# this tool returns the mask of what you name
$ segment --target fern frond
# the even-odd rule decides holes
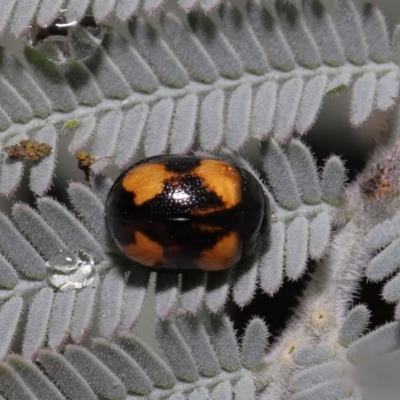
[[[328,246],[332,227],[340,225],[341,221],[336,216],[342,204],[342,195],[345,176],[345,169],[340,159],[334,156],[327,160],[321,182],[311,153],[300,141],[294,139],[281,146],[274,140],[270,139],[262,143],[262,160],[269,187],[265,187],[264,183],[252,169],[248,162],[228,150],[221,151],[221,156],[251,172],[263,186],[270,202],[272,226],[268,241],[259,251],[259,258],[249,257],[243,258],[234,269],[231,277],[228,270],[213,274],[213,281],[207,284],[206,304],[213,313],[221,309],[226,297],[229,280],[233,287],[233,298],[240,307],[249,303],[253,297],[258,277],[262,289],[272,296],[282,284],[284,272],[290,279],[296,280],[304,273],[308,257],[315,260],[322,258]]]
[[[142,12],[151,15],[163,9],[164,0],[109,0],[105,1],[93,0],[82,0],[84,1],[71,0],[66,3],[62,0],[51,1],[47,0],[40,2],[37,0],[30,2],[13,0],[0,5],[0,33],[2,33],[9,24],[14,35],[18,36],[22,35],[30,24],[35,21],[41,26],[45,26],[51,24],[56,17],[60,9],[67,8],[67,19],[80,21],[86,14],[93,15],[97,21],[104,22],[113,16],[122,21],[127,21],[134,15]],[[214,10],[218,8],[224,0],[176,0],[175,3],[182,8],[186,13],[196,9],[200,9],[206,13]]]
[[[357,399],[396,398],[399,360],[399,322],[390,323],[362,337],[370,316],[365,306],[358,305],[345,316],[355,281],[361,277],[367,247],[371,260],[365,272],[370,279],[381,281],[398,269],[399,218],[395,217],[371,229],[362,245],[359,238],[366,230],[355,210],[354,186],[343,196],[345,169],[339,157],[330,157],[320,175],[309,149],[291,135],[305,133],[315,121],[325,94],[336,93],[353,82],[350,119],[355,126],[363,123],[375,109],[386,110],[395,104],[399,89],[400,30],[396,28],[391,45],[382,14],[370,4],[359,11],[351,1],[338,0],[339,13],[329,15],[319,0],[261,4],[260,0],[250,0],[240,9],[222,0],[178,0],[179,5],[190,13],[186,20],[165,12],[153,18],[132,16],[141,4],[148,14],[162,8],[163,0],[70,1],[69,14],[80,19],[90,4],[96,17],[104,20],[114,13],[129,23],[123,36],[108,27],[101,48],[89,59],[56,65],[28,46],[19,60],[2,50],[0,54],[0,101],[1,157],[0,194],[13,196],[26,168],[25,162],[11,159],[3,149],[26,138],[50,145],[51,154],[31,165],[30,186],[35,195],[44,196],[52,183],[60,135],[70,135],[69,153],[85,149],[95,155],[90,187],[72,182],[68,189],[72,211],[50,197],[38,197],[36,209],[22,203],[14,204],[11,219],[0,213],[0,399],[95,399],[257,399]],[[253,255],[244,257],[234,268],[208,275],[198,270],[179,275],[153,272],[122,257],[108,236],[104,219],[104,203],[112,181],[101,175],[112,165],[126,169],[140,148],[148,156],[166,152],[185,153],[197,142],[201,151],[214,152],[251,172],[264,188],[271,205],[271,231],[268,241]],[[281,287],[284,275],[295,281],[305,272],[307,261],[320,259],[300,306],[273,349],[267,353],[268,329],[258,317],[249,322],[239,347],[231,321],[221,313],[230,289],[234,300],[241,308],[251,302],[258,284],[271,296]],[[94,258],[95,281],[81,290],[63,291],[52,287],[49,266],[59,251],[77,253],[83,250]],[[0,31],[13,11],[10,27],[19,34],[34,15],[42,26],[52,20],[63,1],[18,1],[0,5]],[[156,336],[162,357],[131,332],[139,319],[152,273],[155,282]],[[259,176],[245,160],[234,154],[250,139],[261,140],[263,175]],[[385,300],[400,302],[398,275],[385,285]],[[11,354],[12,341],[20,331],[23,335],[20,354]],[[333,226],[341,228],[327,252]],[[354,211],[356,215],[343,227],[344,218]],[[210,18],[201,11],[219,8]],[[211,313],[206,317],[199,313],[205,306]]]
[[[117,333],[111,341],[101,337],[94,337],[90,348],[69,344],[63,347],[62,355],[52,346],[49,339],[45,348],[38,346],[33,353],[27,351],[21,355],[11,354],[6,357],[3,353],[0,368],[1,393],[10,398],[23,394],[34,400],[56,399],[63,398],[62,394],[72,398],[107,399],[126,399],[133,395],[149,395],[153,398],[164,398],[175,395],[184,394],[192,398],[206,398],[210,393],[223,394],[229,398],[234,393],[245,393],[245,398],[256,399],[256,391],[263,389],[261,384],[254,385],[252,372],[264,370],[263,356],[267,342],[268,332],[262,321],[256,318],[251,321],[246,330],[241,348],[237,344],[234,336],[231,322],[225,317],[214,317],[208,333],[197,317],[187,317],[182,315],[178,317],[177,324],[159,321],[156,325],[156,336],[165,356],[166,362],[138,338],[130,333]],[[0,308],[0,319],[2,323],[17,321],[22,305],[21,299],[11,299]],[[33,340],[33,334],[38,331],[30,317],[24,341],[24,348],[27,349],[27,340]],[[36,297],[34,301],[29,307],[29,314],[40,305],[39,297],[46,298],[43,290]],[[6,350],[11,338],[3,338],[2,349]],[[63,298],[76,296],[74,292],[60,294]],[[229,355],[235,359],[231,361],[225,358]],[[11,328],[1,332],[10,332]]]
[[[72,154],[85,148],[97,158],[91,170],[101,174],[113,163],[122,169],[131,163],[142,142],[145,155],[161,154],[169,150],[175,153],[186,153],[197,138],[203,150],[214,151],[223,145],[233,150],[241,148],[250,138],[263,139],[271,135],[279,142],[286,142],[294,132],[305,133],[314,122],[326,93],[334,93],[354,82],[350,120],[355,125],[361,125],[376,108],[385,110],[394,105],[398,94],[397,35],[396,30],[391,48],[383,17],[376,8],[366,7],[361,14],[350,2],[331,17],[319,1],[290,4],[282,2],[265,6],[257,0],[248,0],[247,10],[240,10],[226,2],[219,9],[220,26],[197,10],[189,14],[187,21],[181,20],[171,13],[159,15],[157,27],[142,17],[132,17],[128,24],[130,37],[124,37],[108,28],[101,46],[93,56],[83,61],[74,61],[56,65],[32,48],[26,47],[22,63],[2,49],[0,59],[0,86],[5,94],[0,100],[0,128],[4,131],[1,141],[2,147],[18,143],[22,139],[42,140],[53,148],[51,155],[37,163],[31,173],[31,188],[38,195],[42,195],[49,189],[56,158],[58,132],[73,135],[69,148]],[[24,172],[20,161],[14,161],[4,154],[1,164],[0,193],[10,197],[15,191]],[[93,7],[106,15],[115,5],[111,2],[94,2]],[[72,2],[71,13],[85,2]],[[26,10],[25,1],[19,1],[17,7]],[[36,2],[29,2],[34,11]]]
[[[393,372],[397,367],[399,360],[400,349],[399,336],[400,327],[398,321],[384,325],[362,337],[350,345],[348,349],[347,356],[349,361],[358,366],[358,379],[363,382],[364,388],[363,398],[368,400],[373,398],[373,396],[384,396],[389,399],[394,399],[398,392],[398,383]]]
[[[331,227],[336,225],[335,216],[341,203],[323,201],[324,193],[327,199],[340,199],[343,182],[343,166],[336,157],[328,160],[322,182],[318,178],[317,170],[309,150],[298,140],[293,140],[281,147],[272,138],[265,146],[264,156],[266,172],[273,194],[265,187],[272,208],[272,226],[269,241],[263,244],[258,253],[242,258],[234,269],[217,272],[208,281],[204,272],[192,271],[181,276],[158,271],[156,275],[156,315],[164,320],[179,307],[190,313],[197,314],[204,302],[212,313],[220,311],[225,303],[231,285],[234,299],[239,306],[247,305],[253,297],[259,280],[264,291],[272,295],[277,291],[283,281],[283,270],[292,279],[298,279],[305,270],[307,257],[320,260],[328,245]],[[19,295],[34,288],[38,290],[46,284],[47,271],[45,261],[50,262],[61,251],[85,252],[91,255],[97,264],[97,272],[109,270],[102,281],[98,300],[103,310],[99,325],[101,334],[109,338],[119,329],[129,329],[134,326],[140,314],[150,276],[149,270],[125,259],[110,240],[105,224],[103,200],[109,188],[108,179],[94,178],[93,191],[79,183],[71,183],[68,189],[68,195],[79,219],[58,202],[48,197],[38,198],[37,211],[24,204],[16,204],[13,208],[14,225],[3,215],[0,219],[1,224],[0,245],[4,269],[0,275],[3,298]],[[246,161],[233,155],[229,150],[221,154],[238,165],[250,171],[264,185]],[[92,298],[84,309],[84,321],[90,322]],[[17,254],[13,250],[17,242],[20,250]],[[36,284],[26,281],[27,277],[36,280]],[[283,180],[276,180],[277,175],[287,177]],[[324,190],[323,183],[331,190]],[[73,318],[74,311],[66,320]],[[96,190],[102,198],[97,197]]]
[[[382,295],[386,301],[397,304],[396,309],[396,317],[399,316],[400,288],[400,277],[398,273],[395,276],[391,277],[394,273],[396,273],[400,265],[399,251],[400,245],[400,216],[396,215],[392,218],[381,222],[369,231],[365,238],[365,244],[367,250],[371,256],[371,260],[367,266],[365,273],[368,279],[379,282],[391,276],[390,281],[385,284]]]
[[[350,376],[347,371],[348,367],[348,360],[354,362],[351,355],[354,347],[352,346],[357,346],[357,338],[362,335],[368,323],[369,313],[365,306],[355,306],[348,314],[339,330],[336,330],[335,337],[320,345],[304,345],[297,349],[293,354],[293,359],[296,364],[295,371],[290,380],[290,389],[293,394],[291,398],[296,400],[327,399],[356,399],[365,397],[360,397],[363,386],[363,382],[358,382],[356,378],[357,374]],[[359,340],[361,341],[369,335]]]
[[[335,205],[340,204],[341,194],[345,177],[343,164],[335,157],[328,159],[325,166],[321,184],[319,180],[317,170],[309,150],[299,140],[292,140],[281,149],[273,139],[264,143],[264,167],[270,188],[276,200],[272,204],[272,213],[271,243],[261,262],[261,285],[267,293],[274,293],[280,285],[282,277],[282,272],[278,275],[278,271],[282,271],[284,264],[287,276],[292,279],[297,279],[304,272],[308,255],[313,259],[320,259],[328,246],[332,222],[335,226]]]

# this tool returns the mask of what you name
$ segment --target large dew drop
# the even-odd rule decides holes
[[[68,20],[66,16],[66,10],[61,10],[54,21],[49,25],[41,27],[35,24],[29,27],[28,36],[27,38],[30,45],[37,49],[41,53],[48,58],[55,61],[64,62],[83,59],[92,56],[96,50],[101,45],[104,35],[104,26],[96,22],[93,16],[88,15],[83,17],[82,21]]]
[[[50,285],[64,292],[81,289],[91,285],[94,281],[96,274],[93,257],[85,252],[80,251],[77,255],[72,253],[66,253],[61,251],[54,257],[47,261],[47,280]]]

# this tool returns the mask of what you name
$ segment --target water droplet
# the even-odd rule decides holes
[[[91,56],[101,44],[104,36],[104,26],[96,22],[93,16],[89,15],[84,16],[81,21],[72,20],[68,20],[66,16],[66,9],[62,9],[58,14],[55,20],[49,25],[41,27],[35,23],[29,27],[27,40],[31,45],[48,58],[53,60],[62,62],[83,59]]]
[[[77,254],[60,250],[60,252],[54,257],[46,262],[47,270],[47,279],[48,283],[61,291],[65,292],[73,290],[81,289],[90,285],[94,282],[96,274],[93,257],[91,255],[81,251]]]

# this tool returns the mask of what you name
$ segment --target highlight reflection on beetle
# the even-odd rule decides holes
[[[264,240],[269,230],[269,204],[261,185],[248,171],[221,160],[191,156],[170,155],[147,158],[130,167],[118,177],[111,188],[106,201],[105,209],[107,226],[111,236],[119,248],[126,256],[139,263],[149,267],[176,270],[199,269],[206,271],[217,271],[231,267],[245,254],[251,254],[255,252],[260,242]]]

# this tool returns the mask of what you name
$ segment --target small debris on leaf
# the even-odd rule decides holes
[[[63,129],[68,131],[73,130],[79,126],[80,122],[77,120],[70,120],[64,124]]]
[[[52,150],[52,146],[45,143],[40,143],[36,141],[32,140],[20,140],[19,144],[7,146],[4,149],[9,158],[20,161],[25,160],[31,160],[36,161],[40,160],[44,158],[50,154]]]
[[[84,172],[85,176],[85,180],[90,183],[90,167],[97,159],[94,155],[88,152],[80,151],[75,154],[75,156],[78,161],[78,168]]]

